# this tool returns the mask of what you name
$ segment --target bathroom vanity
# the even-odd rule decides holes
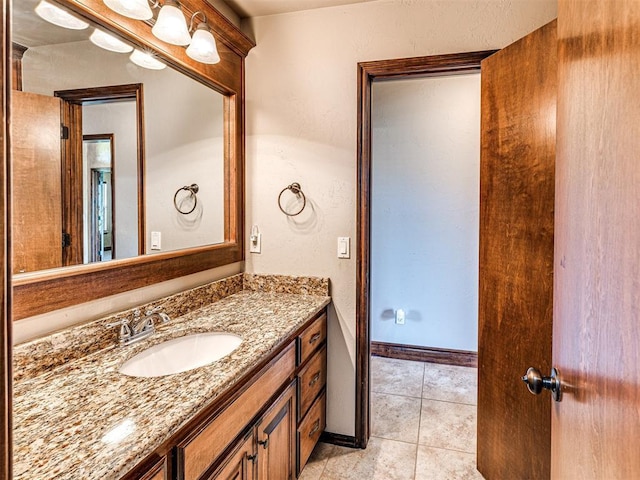
[[[105,326],[125,316],[129,311],[64,331],[17,347],[14,407],[14,476],[16,480],[51,478],[86,479],[209,479],[245,478],[272,479],[297,478],[325,427],[326,341],[326,307],[330,301],[327,290],[302,293],[278,293],[279,288],[258,289],[239,275],[144,306],[164,308],[173,320],[159,326],[154,335],[132,346],[117,346],[117,332]],[[209,365],[168,376],[150,377],[130,377],[118,371],[124,362],[153,345],[187,335],[206,332],[228,332],[242,337],[242,342],[231,354]],[[86,335],[107,331],[103,346],[94,352],[65,362],[63,358],[81,349]],[[198,307],[178,316],[172,312],[184,310],[188,298]],[[43,352],[48,348],[52,349],[47,361]],[[298,286],[284,290],[300,292]]]

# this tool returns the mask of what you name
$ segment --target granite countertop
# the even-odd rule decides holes
[[[41,375],[14,382],[13,421],[14,480],[49,478],[83,480],[120,478],[172,436],[206,405],[234,385],[250,368],[258,363],[287,337],[330,302],[328,296],[242,291],[194,310],[159,327],[157,332],[149,339],[128,347],[111,346],[58,367]],[[230,355],[207,366],[168,376],[149,378],[128,377],[118,372],[118,368],[128,359],[152,345],[186,334],[210,331],[221,331],[239,334],[243,339],[241,345]]]

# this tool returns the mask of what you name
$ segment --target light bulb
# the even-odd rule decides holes
[[[208,64],[215,64],[219,62],[220,58],[217,50],[215,38],[210,31],[206,23],[200,23],[194,33],[190,44],[186,51],[187,55],[191,58],[197,61]]]
[[[126,17],[138,20],[148,20],[152,18],[153,14],[149,4],[148,0],[103,0],[104,4],[112,10]]]
[[[130,56],[130,60],[137,65],[144,68],[155,70],[160,70],[165,69],[166,65],[155,58],[153,54],[141,51],[136,49]]]
[[[63,9],[44,0],[41,0],[34,10],[37,15],[48,22],[64,28],[76,30],[82,30],[89,27],[90,24],[80,19]]]
[[[132,51],[133,47],[114,36],[101,30],[95,29],[89,38],[92,43],[97,46],[106,50],[119,53],[128,53]]]
[[[174,0],[166,0],[159,13],[155,24],[152,29],[152,34],[161,40],[174,45],[184,46],[189,44],[191,40],[186,21],[178,2]]]

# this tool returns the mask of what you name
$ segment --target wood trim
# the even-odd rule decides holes
[[[371,194],[371,87],[373,81],[398,78],[452,75],[479,71],[481,61],[496,50],[483,51],[367,62],[358,63],[358,76],[357,96],[358,106],[357,132],[358,138],[357,151],[357,243],[356,258],[357,262],[356,291],[356,399],[355,439],[358,447],[365,448],[370,435],[369,386],[370,328],[369,300],[370,294],[370,216]]]
[[[66,197],[63,206],[73,205],[63,210],[63,224],[65,231],[71,233],[72,238],[71,253],[63,251],[64,265],[82,265],[83,261],[82,238],[83,204],[82,189],[83,182],[82,159],[82,142],[85,137],[92,137],[92,135],[82,135],[82,105],[86,102],[112,102],[122,100],[136,100],[136,138],[138,205],[138,255],[144,255],[146,238],[145,207],[145,183],[144,179],[145,163],[144,106],[144,86],[141,82],[128,84],[55,91],[54,95],[63,99],[76,114],[64,119],[69,125],[71,134],[65,148],[65,163],[69,166],[65,169],[73,173],[62,177],[63,191]],[[112,176],[115,171],[115,150],[113,136],[111,134],[111,166]],[[66,178],[76,179],[70,187],[65,187]],[[115,233],[115,202],[114,204],[113,228]],[[114,175],[111,183],[112,193],[115,182]],[[114,249],[111,254],[116,258]],[[115,246],[115,235],[113,243]]]
[[[474,367],[478,367],[478,356],[477,352],[438,348],[380,342],[373,341],[370,348],[372,356],[377,356],[405,360],[426,362],[433,363],[459,366]]]
[[[151,33],[151,24],[126,18],[108,9],[101,0],[59,0],[62,4],[95,25],[124,37],[133,45],[154,50],[163,61],[178,71],[214,89],[227,97],[225,119],[229,124],[229,137],[224,140],[229,146],[225,151],[225,198],[228,202],[225,214],[225,243],[106,262],[97,265],[79,265],[66,269],[57,269],[20,276],[14,280],[13,299],[19,308],[12,312],[14,321],[31,316],[82,303],[209,269],[244,260],[244,134],[245,130],[244,107],[244,58],[255,43],[231,24],[204,0],[185,0],[181,1],[185,14],[200,9],[207,15],[211,28],[222,36],[218,45],[221,61],[214,65],[203,64],[188,58],[183,47],[176,47],[157,40]]]
[[[0,97],[0,108],[2,112],[3,122],[2,132],[0,136],[0,208],[2,212],[0,220],[1,239],[0,248],[0,253],[2,257],[0,261],[0,309],[0,374],[0,478],[12,479],[12,418],[11,414],[12,396],[12,366],[11,351],[12,347],[11,332],[11,277],[9,261],[11,257],[10,247],[7,240],[10,235],[10,224],[8,212],[8,206],[10,195],[10,183],[6,180],[10,178],[9,149],[9,97],[11,89],[11,38],[10,31],[11,19],[10,10],[11,2],[7,0],[2,0],[0,13],[2,17],[0,28],[0,47],[2,59],[0,63],[0,75],[2,86]]]
[[[11,65],[12,81],[12,88],[15,90],[22,91],[23,87],[22,76],[23,78],[23,72],[22,61],[24,54],[28,48],[17,43],[12,43],[11,57],[12,61]]]
[[[416,361],[448,365],[471,367],[478,367],[478,356],[477,352],[451,349],[443,349],[432,347],[375,342],[375,341],[371,343],[371,355],[388,358],[412,361]]]
[[[324,431],[320,438],[320,442],[341,446],[352,448],[360,448],[357,442],[355,436],[351,436]]]

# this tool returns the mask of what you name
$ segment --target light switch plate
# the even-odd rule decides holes
[[[338,237],[337,248],[337,254],[338,258],[346,259],[350,258],[350,237]]]
[[[151,250],[161,250],[161,232],[156,231],[152,231],[151,234]]]

